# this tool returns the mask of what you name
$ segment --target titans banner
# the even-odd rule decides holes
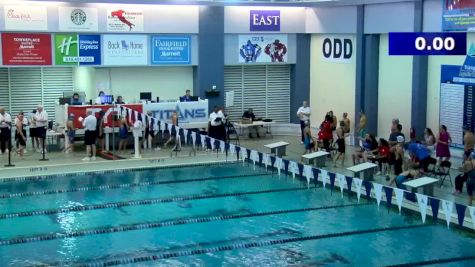
[[[288,45],[287,35],[262,35],[239,35],[238,39],[239,41],[239,63],[258,63],[287,62],[287,54],[288,50],[287,43]]]

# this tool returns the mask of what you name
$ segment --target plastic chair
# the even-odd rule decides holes
[[[448,177],[451,185],[453,185],[451,178],[450,171],[451,166],[451,162],[449,161],[442,161],[437,171],[434,171],[433,174],[435,178],[439,178],[441,181],[440,186],[442,187],[446,178]]]

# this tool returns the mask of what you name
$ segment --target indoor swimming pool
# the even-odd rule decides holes
[[[412,264],[424,264],[438,266],[475,266],[475,234],[452,227],[448,230],[444,223],[433,224],[431,219],[422,224],[420,215],[403,210],[403,215],[398,214],[397,208],[388,210],[383,204],[378,208],[374,200],[366,200],[363,196],[358,203],[356,196],[341,195],[339,191],[321,187],[307,189],[307,183],[286,175],[279,176],[263,168],[231,163],[223,164],[189,166],[106,172],[94,174],[43,177],[0,182],[0,266],[305,266],[380,266]]]

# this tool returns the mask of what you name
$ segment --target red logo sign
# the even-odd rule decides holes
[[[52,65],[51,36],[47,34],[12,33],[2,33],[2,48],[3,65]]]

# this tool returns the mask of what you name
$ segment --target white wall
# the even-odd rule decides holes
[[[323,39],[329,35],[318,34],[314,34],[311,39],[310,84],[310,104],[312,109],[311,124],[315,126],[320,124],[323,120],[326,113],[332,109],[338,120],[342,120],[342,113],[347,112],[351,121],[351,128],[354,129],[354,121],[355,97],[356,60],[353,59],[352,63],[348,64],[335,63],[323,61],[322,49]],[[330,35],[342,38],[352,38],[355,44],[355,35]],[[356,51],[353,51],[353,58],[356,54]]]
[[[269,7],[247,6],[226,6],[224,12],[225,12],[224,33],[250,33],[250,10],[280,10],[280,33],[305,33],[305,9],[302,7]]]
[[[378,136],[384,138],[389,138],[391,120],[394,118],[399,118],[400,122],[403,126],[403,133],[408,137],[411,124],[412,90],[412,64],[413,60],[412,56],[388,56],[388,35],[383,33],[380,37],[379,56],[378,103]],[[367,113],[376,111],[367,110]]]
[[[74,72],[75,89],[79,89],[86,92],[87,99],[96,99],[98,91],[103,90],[107,93],[112,94],[116,96],[121,94],[126,102],[134,102],[139,101],[139,92],[152,92],[153,100],[158,96],[162,99],[178,99],[178,97],[184,95],[186,89],[193,90],[193,67],[136,67],[102,68],[82,67],[83,69]],[[79,88],[79,86],[89,86],[89,88]]]
[[[356,33],[357,6],[345,6],[343,7],[330,7],[308,8],[306,10],[306,33]]]
[[[375,4],[369,5],[365,5],[364,10],[364,33],[381,33],[385,34],[389,32],[410,32],[414,31],[414,2],[401,2],[399,3]]]
[[[426,0],[424,1],[423,10],[423,31],[426,32],[441,32],[442,30],[442,14],[443,10],[442,5],[442,1],[436,0]]]

